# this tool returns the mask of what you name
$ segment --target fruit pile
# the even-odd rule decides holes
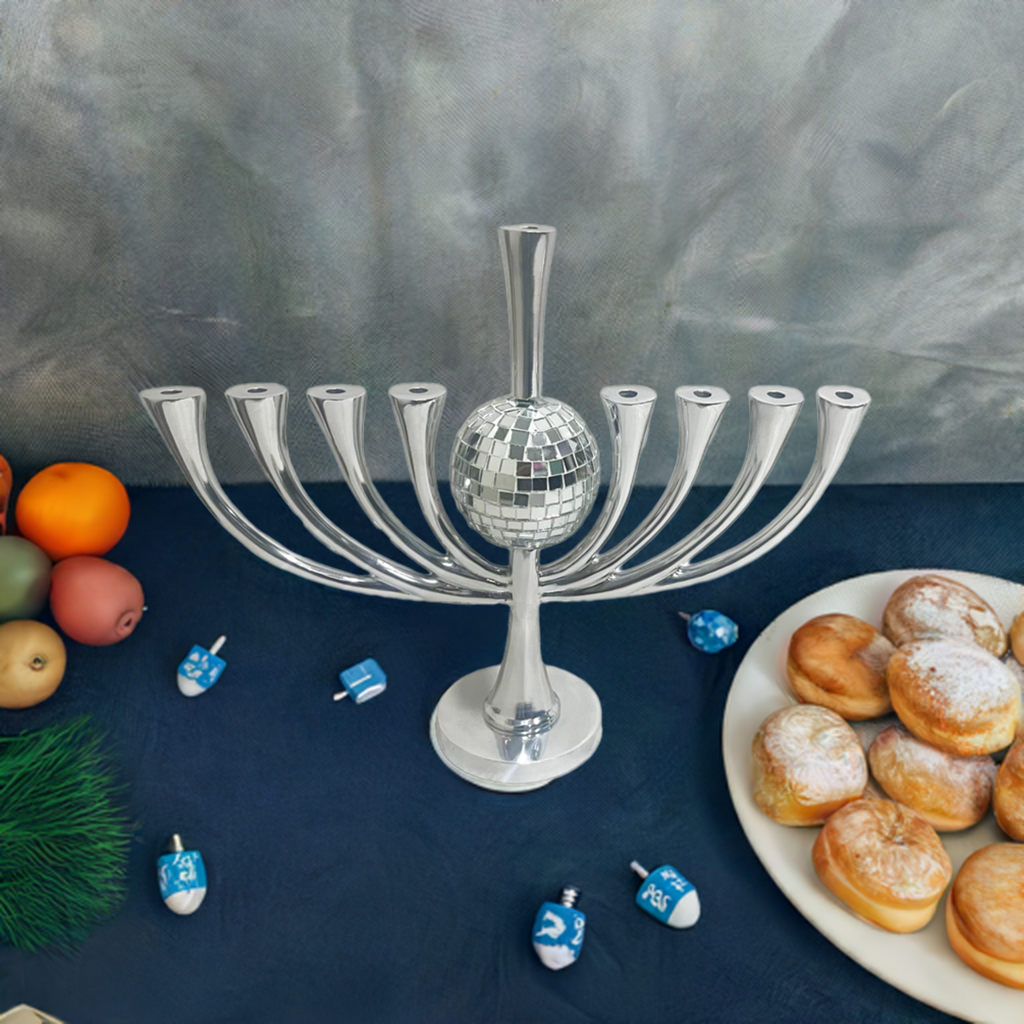
[[[130,571],[102,557],[124,536],[131,513],[127,491],[117,476],[94,464],[66,462],[52,465],[35,474],[21,489],[14,508],[18,534],[0,537],[0,708],[25,708],[49,698],[63,678],[67,654],[60,633],[37,619],[47,605],[60,631],[73,640],[92,646],[112,645],[130,635],[141,617],[144,601],[142,587]],[[9,466],[0,464],[0,481],[10,488]],[[7,520],[3,510],[0,529]]]

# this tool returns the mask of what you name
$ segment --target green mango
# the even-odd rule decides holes
[[[34,618],[45,607],[49,593],[52,562],[48,556],[36,545],[24,538],[16,536],[1,536],[0,541],[0,622]]]

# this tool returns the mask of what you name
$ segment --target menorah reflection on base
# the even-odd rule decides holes
[[[827,386],[817,391],[818,439],[815,459],[804,483],[777,517],[743,542],[695,563],[693,559],[724,533],[750,504],[775,464],[803,403],[795,388],[760,386],[749,390],[750,426],[746,456],[736,481],[717,508],[694,530],[656,556],[633,562],[676,513],[687,495],[730,397],[718,386],[682,386],[675,391],[679,430],[678,457],[664,492],[636,529],[608,547],[630,497],[656,396],[647,386],[610,386],[600,390],[611,433],[613,463],[605,501],[590,530],[569,553],[542,565],[539,550],[570,538],[588,517],[599,487],[600,465],[597,443],[577,412],[541,392],[544,313],[555,230],[527,224],[499,230],[508,299],[512,370],[512,393],[475,410],[457,434],[450,465],[451,488],[458,508],[478,534],[510,552],[508,566],[488,561],[462,538],[442,508],[434,466],[435,441],[446,390],[436,383],[405,383],[389,389],[416,497],[440,549],[426,543],[395,516],[370,479],[362,445],[366,389],[348,384],[312,386],[306,395],[342,473],[364,513],[416,568],[376,553],[332,523],[310,499],[291,465],[286,438],[287,388],[270,383],[236,385],[225,392],[231,409],[266,476],[311,534],[361,572],[353,574],[294,553],[254,526],[226,496],[211,467],[205,440],[205,393],[198,387],[161,387],[140,392],[141,400],[199,498],[227,531],[264,561],[326,586],[383,597],[468,604],[505,603],[511,611],[502,664],[479,669],[453,683],[436,705],[429,730],[435,749],[448,768],[478,786],[503,791],[533,790],[576,768],[592,756],[602,736],[601,703],[591,686],[571,672],[543,663],[538,609],[543,602],[613,599],[686,587],[736,571],[775,546],[797,526],[816,503],[842,463],[871,400],[859,387]]]

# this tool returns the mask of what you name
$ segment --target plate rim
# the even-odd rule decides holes
[[[753,734],[740,734],[741,720],[749,731],[749,716],[740,704],[756,696],[764,705],[797,703],[784,678],[784,655],[792,629],[825,610],[843,611],[843,607],[816,607],[839,598],[837,604],[849,603],[855,591],[888,588],[889,592],[905,580],[923,574],[941,574],[971,587],[990,603],[1001,604],[1015,597],[1019,608],[1024,608],[1024,583],[975,572],[951,569],[922,568],[884,570],[845,578],[804,596],[780,613],[759,633],[738,666],[730,686],[722,722],[722,752],[730,798],[745,835],[768,876],[792,904],[827,940],[875,976],[924,1004],[966,1020],[998,1024],[1017,1024],[1024,1019],[1024,993],[983,977],[964,964],[948,944],[941,924],[945,951],[932,949],[935,931],[941,922],[945,893],[932,924],[927,948],[919,938],[921,932],[901,936],[883,930],[852,914],[819,882],[810,863],[809,848],[821,827],[797,828],[781,825],[768,818],[754,803],[750,775]],[[964,989],[952,994],[941,986],[939,993],[923,988],[918,976],[924,963],[932,961],[936,952],[948,954],[940,958]],[[772,836],[790,846],[807,845],[806,864],[780,863]],[[899,975],[896,960],[915,962],[910,980]],[[985,593],[987,588],[1000,591],[998,601]],[[873,624],[879,626],[883,606],[878,608]],[[900,955],[893,959],[888,947],[895,947]],[[973,830],[948,836],[968,836]],[[904,947],[893,946],[902,939]],[[1010,628],[1002,614],[1004,628]]]

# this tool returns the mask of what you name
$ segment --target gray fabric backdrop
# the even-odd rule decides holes
[[[232,383],[274,379],[292,388],[291,450],[304,479],[334,478],[335,470],[302,396],[312,383],[361,382],[370,390],[367,436],[374,475],[401,479],[405,470],[385,388],[403,380],[438,380],[450,389],[438,460],[443,476],[452,435],[473,406],[508,390],[507,327],[496,226],[541,221],[559,228],[548,315],[545,392],[577,407],[602,439],[606,432],[596,392],[607,383],[647,383],[662,394],[640,476],[645,483],[667,479],[676,445],[671,393],[676,384],[718,383],[735,396],[700,479],[728,483],[741,462],[747,429],[745,390],[755,384],[795,384],[810,398],[818,385],[843,382],[869,388],[875,401],[839,479],[846,481],[1024,480],[1022,305],[1024,301],[1024,7],[1006,0],[313,0],[0,0],[0,449],[19,471],[70,458],[101,462],[132,483],[181,481],[135,396],[141,387],[189,382],[208,389],[210,453],[226,482],[259,475],[220,395]],[[810,400],[773,481],[798,482],[813,457],[815,424]]]

